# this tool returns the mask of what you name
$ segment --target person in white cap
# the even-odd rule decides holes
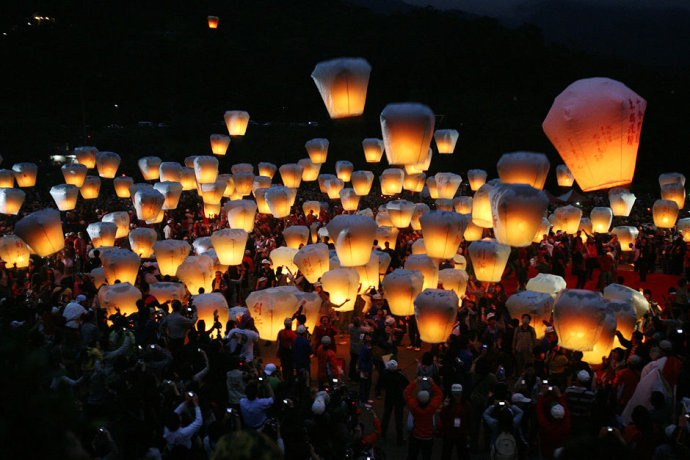
[[[536,410],[541,442],[541,455],[547,459],[554,459],[554,450],[565,445],[570,435],[570,416],[565,395],[561,394],[558,386],[547,386],[542,386],[542,394],[538,396]]]
[[[591,433],[593,427],[591,426],[590,417],[595,398],[595,394],[590,390],[591,386],[591,376],[586,370],[582,370],[577,373],[572,385],[566,389],[565,394],[568,408],[570,412],[572,432],[579,434]]]
[[[83,294],[79,294],[75,300],[67,304],[67,305],[64,309],[62,314],[65,319],[65,326],[74,329],[78,329],[81,323],[82,316],[86,314],[86,310],[81,304],[81,302],[85,302],[86,298]]]
[[[395,417],[396,440],[399,446],[404,442],[403,433],[403,409],[405,404],[404,391],[410,381],[398,367],[398,361],[391,359],[385,363],[385,369],[381,377],[381,383],[385,394],[384,403],[384,410],[382,422],[382,429],[383,437],[386,437],[391,416]]]
[[[292,329],[292,319],[287,317],[284,321],[284,329],[280,330],[277,336],[277,356],[280,360],[283,378],[286,382],[291,381],[294,375],[294,343],[296,338],[296,334]]]
[[[459,383],[454,383],[451,387],[451,396],[445,400],[440,413],[438,429],[442,439],[442,460],[450,460],[454,447],[457,453],[457,457],[461,459],[465,458],[469,458],[469,436],[471,432],[471,425],[472,417],[470,404],[463,400],[463,386]]]

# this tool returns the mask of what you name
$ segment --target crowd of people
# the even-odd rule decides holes
[[[393,316],[379,288],[360,293],[353,312],[339,313],[319,283],[311,284],[301,274],[271,269],[270,251],[283,244],[282,229],[290,225],[324,224],[343,210],[331,203],[318,215],[303,215],[300,204],[307,200],[326,201],[317,188],[302,187],[290,217],[279,220],[259,213],[242,264],[217,273],[212,289],[223,294],[231,306],[242,306],[252,291],[289,284],[321,296],[320,323],[309,331],[303,311],[296,310],[272,343],[261,341],[250,313],[231,318],[226,325],[199,322],[192,300],[161,303],[148,291],[149,284],[164,280],[152,264],[142,265],[136,285],[143,292],[135,315],[108,314],[98,305],[97,290],[88,272],[101,264],[85,234],[85,226],[105,214],[129,206],[124,199],[102,198],[64,215],[65,249],[51,257],[33,258],[27,270],[0,265],[0,310],[4,431],[18,441],[9,450],[24,458],[42,450],[60,458],[197,458],[382,459],[405,455],[409,458],[575,459],[620,456],[657,460],[690,458],[690,369],[688,365],[688,255],[681,235],[643,225],[649,213],[630,218],[642,230],[633,250],[624,252],[614,236],[550,233],[532,246],[513,250],[505,275],[523,289],[534,271],[578,278],[576,287],[600,290],[618,279],[618,269],[627,265],[638,272],[641,282],[659,272],[678,275],[668,292],[644,292],[653,307],[638,322],[631,338],[618,334],[615,348],[598,362],[584,362],[582,353],[562,348],[552,322],[547,322],[544,337],[538,337],[530,314],[513,319],[505,306],[509,295],[502,283],[481,283],[473,276],[470,256],[466,256],[469,281],[452,333],[443,344],[422,345],[414,316]],[[154,227],[161,238],[183,239],[191,242],[227,225],[223,218],[205,219],[195,194],[185,193],[177,210],[167,213],[163,223]],[[420,233],[401,229],[395,247],[374,245],[391,256],[389,271],[402,267]],[[374,196],[363,198],[360,206],[375,210],[387,200]],[[26,211],[43,207],[40,197],[27,196]],[[457,252],[467,254],[464,241]],[[126,237],[117,242],[127,248]],[[10,229],[13,220],[1,222]]]

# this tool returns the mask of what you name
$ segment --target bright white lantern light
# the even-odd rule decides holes
[[[439,154],[453,154],[459,135],[459,131],[452,129],[442,129],[440,130],[435,130],[434,137]]]
[[[435,120],[434,114],[429,107],[416,103],[398,103],[387,105],[381,113],[380,118],[386,156],[390,165],[408,165],[420,163],[428,157],[430,145],[434,130]]]
[[[328,110],[330,118],[334,119],[361,115],[364,109],[371,66],[364,58],[338,58],[332,60],[320,62],[315,67],[311,75]]]
[[[224,115],[224,119],[230,136],[244,136],[246,132],[249,120],[249,114],[245,111],[226,111]]]

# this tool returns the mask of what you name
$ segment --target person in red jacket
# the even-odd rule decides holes
[[[404,392],[405,399],[409,409],[410,417],[412,417],[412,430],[409,442],[408,460],[416,460],[421,450],[423,460],[430,460],[432,452],[434,428],[434,417],[436,410],[440,407],[443,397],[441,390],[432,380],[426,377],[419,377],[414,381],[408,385]]]
[[[451,391],[452,397],[445,400],[443,408],[441,409],[438,428],[442,438],[442,460],[450,460],[452,455],[453,447],[455,447],[457,452],[457,458],[461,460],[470,458],[469,454],[468,445],[469,441],[468,437],[471,431],[471,406],[463,400],[463,388],[461,384],[456,383],[451,386]]]
[[[372,409],[368,407],[367,411],[373,416],[373,431],[368,435],[364,435],[363,423],[359,423],[354,427],[353,436],[353,443],[355,458],[365,457],[372,458],[376,458],[375,453],[375,447],[382,433],[381,423],[379,419]]]
[[[566,401],[565,395],[562,395],[558,387],[554,386],[544,388],[545,392],[538,397],[536,410],[538,421],[541,444],[542,455],[547,459],[554,459],[554,450],[565,445],[570,434],[570,416]]]
[[[291,381],[294,375],[294,343],[297,336],[295,332],[291,329],[292,325],[292,319],[287,317],[284,321],[285,328],[279,331],[277,338],[277,356],[280,360],[283,378],[283,380],[287,382]]]
[[[340,379],[340,372],[337,364],[336,355],[332,348],[331,338],[326,335],[321,338],[321,343],[316,353],[318,361],[318,367],[317,376],[320,388],[324,388],[330,385],[334,379]]]

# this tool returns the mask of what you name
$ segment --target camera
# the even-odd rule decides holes
[[[264,378],[262,377],[258,377],[258,381],[260,381],[260,382],[264,380]]]
[[[284,399],[283,402],[283,404],[287,405],[289,404],[289,400],[288,399]]]
[[[548,381],[549,380],[546,379],[542,380],[542,383],[545,385],[549,384],[548,383]]]
[[[505,406],[506,404],[506,402],[504,401],[499,401],[498,404],[500,406]]]
[[[233,410],[232,408],[227,408],[226,411],[227,414],[232,414]]]
[[[186,394],[191,398],[195,397],[194,396],[194,393],[190,391]]]
[[[332,381],[335,385],[336,384],[338,383],[338,379],[337,378],[333,378]]]
[[[547,387],[548,391],[553,391],[553,386],[549,386]]]
[[[609,426],[608,428],[607,426],[607,432],[613,432],[613,427]]]

